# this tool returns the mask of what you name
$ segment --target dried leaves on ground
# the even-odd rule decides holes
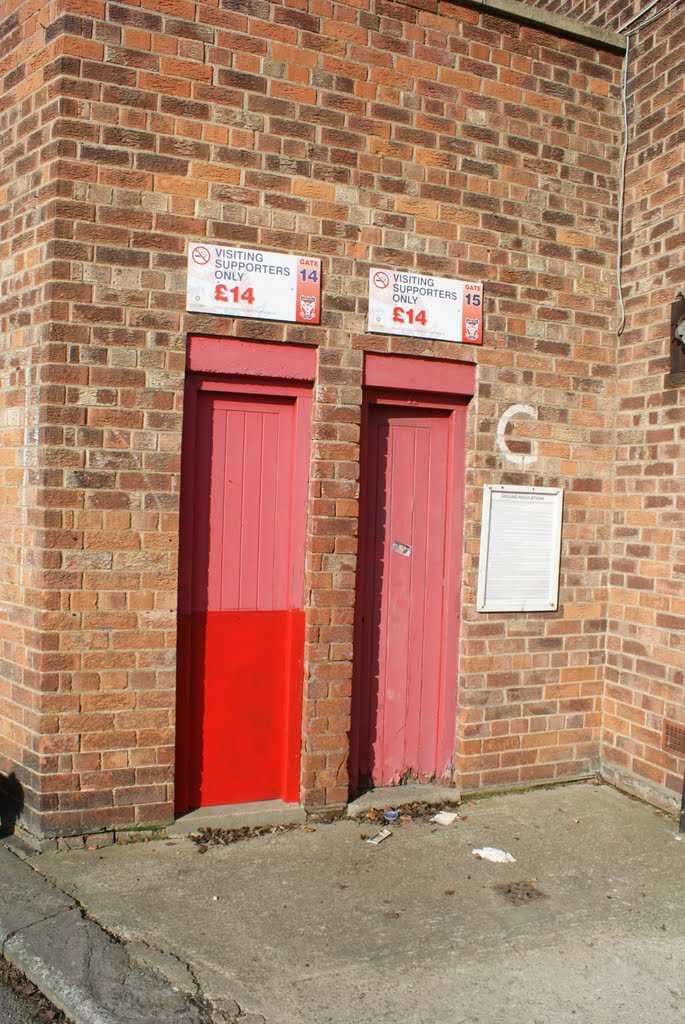
[[[294,825],[260,826],[231,829],[204,827],[191,834],[190,838],[198,847],[198,852],[205,853],[210,846],[226,846],[244,839],[248,839],[263,835],[270,835],[301,828],[306,831],[313,831],[312,826]]]
[[[211,846],[226,846],[242,840],[263,836],[274,835],[288,831],[298,830],[308,832],[316,832],[316,828],[312,823],[302,824],[298,823],[287,825],[243,827],[234,829],[210,827],[202,827],[190,835],[191,841],[197,845],[199,853],[206,853]],[[399,824],[414,821],[428,821],[440,810],[456,810],[459,802],[455,800],[437,804],[424,801],[415,801],[409,804],[400,804],[399,818],[392,824]],[[355,821],[384,822],[386,809],[371,808],[354,819]],[[317,825],[325,823],[317,820]],[[462,818],[466,820],[466,814]]]
[[[454,802],[447,801],[437,804],[424,801],[415,801],[411,803],[399,805],[399,822],[418,821],[429,821],[438,811],[457,811],[459,801],[455,800]],[[358,816],[355,820],[360,821],[385,821],[385,812],[391,808],[380,809],[376,808],[371,808]]]
[[[0,984],[11,990],[31,1015],[35,1024],[69,1024],[68,1019],[62,1012],[55,1008],[33,983],[28,980],[23,974],[0,957]]]

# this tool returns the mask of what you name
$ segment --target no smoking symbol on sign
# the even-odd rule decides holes
[[[199,265],[203,266],[209,263],[211,257],[209,249],[204,246],[196,246],[192,251],[191,256],[194,262]]]
[[[381,271],[377,271],[373,276],[373,282],[376,287],[380,289],[384,289],[388,287],[389,283],[389,278],[387,274]]]

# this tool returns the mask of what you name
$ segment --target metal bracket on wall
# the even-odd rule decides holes
[[[685,295],[680,291],[671,306],[670,329],[670,374],[668,382],[672,387],[685,383]]]

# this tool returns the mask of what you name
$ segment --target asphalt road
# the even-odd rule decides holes
[[[4,1024],[34,1024],[36,1017],[29,1011],[23,1005],[10,989],[0,983],[0,1021]]]
[[[66,1019],[63,1014],[57,1011],[34,985],[16,971],[0,956],[0,1024],[66,1024]]]

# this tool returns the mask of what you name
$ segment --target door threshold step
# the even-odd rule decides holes
[[[347,817],[356,818],[361,816],[371,809],[381,810],[389,806],[396,810],[414,803],[421,802],[431,806],[437,806],[445,804],[452,805],[459,804],[462,795],[458,788],[449,786],[429,784],[410,784],[376,788],[365,792],[347,805]]]
[[[302,805],[295,803],[286,803],[280,800],[269,800],[255,802],[224,805],[200,808],[178,817],[167,830],[168,835],[177,837],[186,836],[203,828],[214,828],[228,830],[250,827],[258,827],[299,824],[306,821],[306,813]]]

